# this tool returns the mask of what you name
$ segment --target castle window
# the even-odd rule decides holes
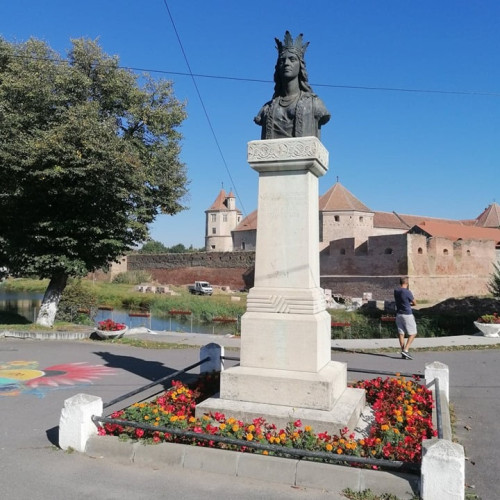
[[[238,215],[237,220],[238,224],[241,220],[241,216]]]
[[[211,249],[214,250],[215,250],[215,245],[211,245]]]
[[[393,253],[393,249],[391,248],[386,248],[384,252],[385,254],[389,255]]]
[[[246,246],[244,241],[242,242],[241,243],[241,249],[244,250],[245,250],[245,246]]]
[[[223,214],[223,222],[227,222],[228,218],[227,214]]]
[[[469,256],[471,255],[471,251],[469,250],[468,249],[466,253],[468,257]]]
[[[444,255],[448,255],[449,252],[448,249],[444,248],[446,249],[443,249],[443,253]]]
[[[334,218],[335,222],[339,222],[340,218],[338,215],[335,215]]]
[[[359,222],[363,222],[363,216],[360,216],[359,218]]]
[[[423,254],[423,250],[420,246],[417,251],[418,254]]]
[[[212,234],[216,234],[216,229],[214,226],[212,229]]]
[[[340,255],[344,255],[346,254],[346,250],[345,248],[341,248],[340,251]]]
[[[216,222],[216,214],[214,213],[209,215],[211,215],[211,222]]]

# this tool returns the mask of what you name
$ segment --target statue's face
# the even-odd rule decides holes
[[[299,73],[300,69],[300,61],[298,56],[293,52],[289,51],[285,51],[280,54],[278,61],[278,65],[279,71],[281,76],[288,79],[292,79],[297,77]]]

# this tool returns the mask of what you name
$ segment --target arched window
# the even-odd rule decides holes
[[[335,215],[334,218],[335,222],[339,222],[340,218],[339,215]]]
[[[449,252],[447,248],[445,248],[444,250],[443,248],[443,253],[444,255],[448,255]]]
[[[471,255],[471,251],[469,250],[466,251],[467,256],[470,256]]]
[[[418,254],[423,254],[423,250],[422,247],[419,247],[417,251]]]

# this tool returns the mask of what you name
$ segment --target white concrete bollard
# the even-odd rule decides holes
[[[421,489],[420,493],[422,500],[463,500],[465,493],[465,456],[463,446],[447,440],[433,439],[422,441]]]
[[[200,361],[206,357],[210,357],[210,361],[206,362],[200,366],[200,373],[205,373],[214,371],[218,372],[224,370],[224,361],[220,358],[224,356],[224,347],[215,343],[211,343],[201,347],[200,352]]]
[[[78,394],[65,400],[64,407],[61,412],[59,427],[59,446],[64,450],[71,448],[80,452],[84,452],[86,447],[87,442],[90,437],[97,434],[97,428],[95,424],[91,419],[92,416],[102,416],[103,410],[103,403],[100,397],[84,394]]]
[[[449,402],[449,370],[448,366],[440,362],[436,361],[431,363],[427,363],[425,366],[425,380],[428,387],[433,381],[436,377],[439,381],[439,387],[440,391],[444,392],[447,402]]]

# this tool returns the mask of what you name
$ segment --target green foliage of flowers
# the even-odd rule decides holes
[[[375,413],[375,422],[368,437],[358,439],[346,428],[342,429],[339,435],[331,435],[326,432],[314,433],[312,427],[297,420],[281,429],[261,418],[256,418],[248,423],[218,412],[205,415],[201,418],[195,418],[195,404],[218,391],[218,374],[211,374],[199,379],[196,385],[190,387],[178,382],[173,382],[172,387],[152,401],[136,403],[111,415],[116,422],[103,424],[98,434],[123,436],[155,443],[164,441],[185,443],[273,455],[286,453],[286,448],[291,448],[326,452],[338,456],[348,456],[400,460],[407,462],[420,462],[422,440],[436,435],[432,424],[432,393],[424,386],[415,381],[399,377],[357,382],[356,387],[365,389],[368,402],[372,405]],[[167,431],[173,429],[188,430],[200,435],[219,436],[271,446],[270,450],[258,451],[248,446],[216,442],[208,439],[174,435]],[[141,423],[154,428],[134,428],[126,422]]]
[[[476,321],[480,323],[493,324],[500,324],[500,318],[496,312],[492,314],[487,314],[483,315],[476,320]]]

